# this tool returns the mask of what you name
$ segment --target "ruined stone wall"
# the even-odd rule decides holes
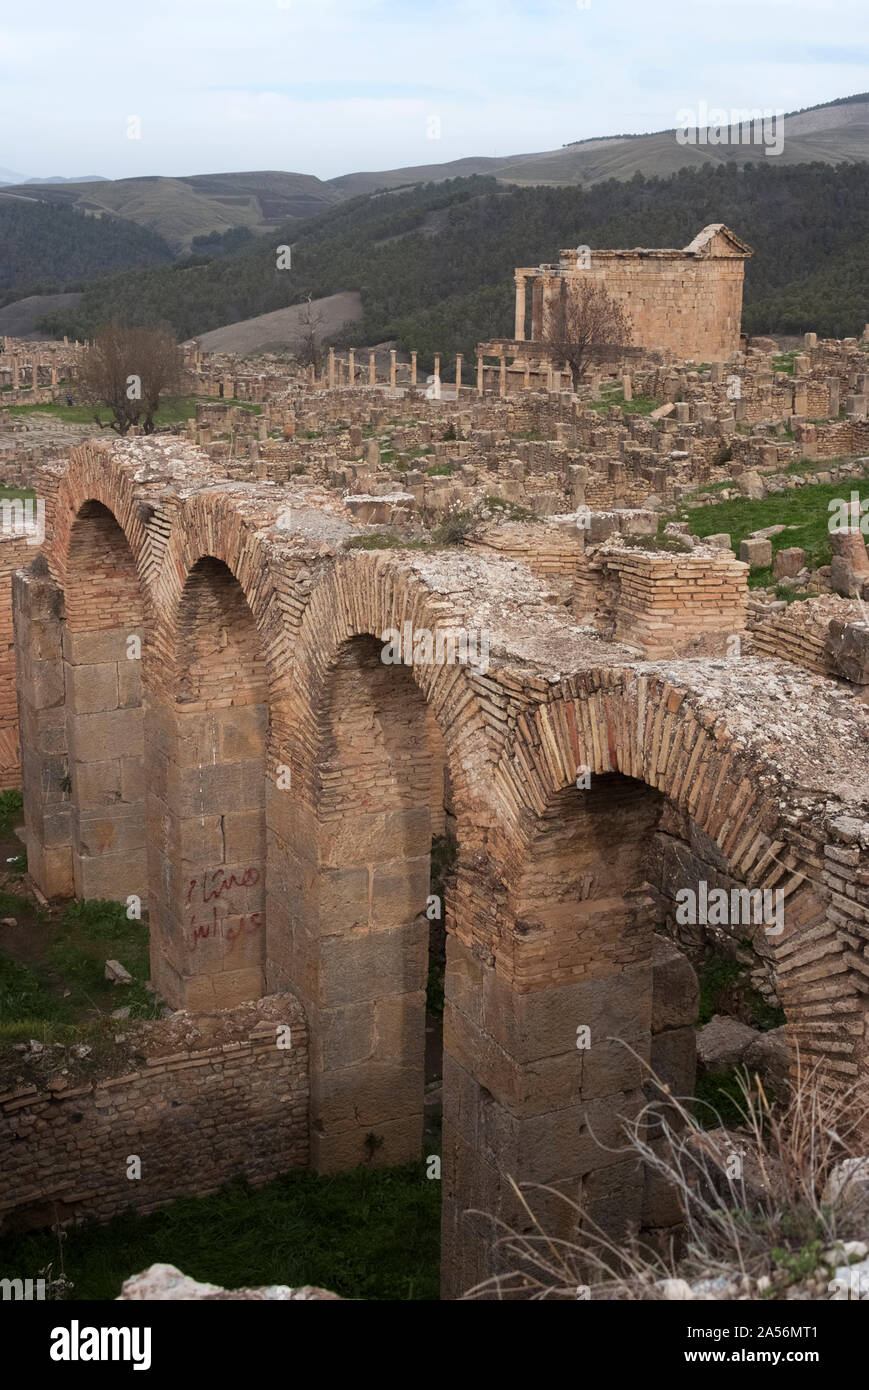
[[[603,283],[609,295],[623,306],[632,323],[630,343],[638,347],[669,350],[679,356],[703,362],[725,361],[739,350],[744,269],[743,258],[676,256],[647,251],[634,253],[599,251],[592,255],[590,268],[578,273]]]
[[[205,1196],[239,1175],[256,1184],[308,1164],[308,1036],[303,1010],[294,995],[271,996],[220,1014],[176,1015],[163,1022],[125,1025],[124,1041],[113,1046],[102,1040],[92,1062],[50,1045],[25,1059],[6,1044],[0,1054],[0,1228],[21,1231],[89,1216],[105,1219],[130,1207],[143,1214],[184,1196]],[[141,1159],[141,1178],[129,1177],[131,1155]]]

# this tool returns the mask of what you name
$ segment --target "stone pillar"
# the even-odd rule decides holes
[[[632,391],[632,380],[630,374],[625,374],[622,381],[623,389],[623,398],[625,402],[629,402],[633,400]]]
[[[396,350],[390,350],[390,391],[391,395],[395,395],[396,391],[396,371],[397,355]]]
[[[308,368],[308,384],[311,389],[313,389],[315,385],[315,364],[310,364]]]
[[[12,384],[13,390],[19,390],[19,362],[17,354],[13,354],[12,359]]]
[[[560,308],[562,289],[564,282],[560,276],[552,275],[546,275],[543,284],[542,335],[544,339],[555,329],[557,318]]]
[[[376,382],[376,360],[374,351],[369,353],[369,386],[374,389]]]
[[[836,377],[827,378],[828,394],[828,415],[835,419],[839,419],[840,403],[840,379]]]
[[[462,368],[463,354],[457,354],[456,361],[456,383],[455,387],[456,393],[456,400],[459,401],[462,384]]]
[[[806,416],[808,412],[808,393],[807,384],[804,380],[794,381],[793,388],[793,412],[795,415]]]
[[[538,273],[533,277],[532,284],[532,340],[539,341],[542,337],[543,313],[543,276]]]
[[[29,874],[46,897],[71,897],[75,890],[73,873],[71,803],[69,797],[64,664],[62,648],[64,597],[42,561],[43,572],[20,571],[12,576],[12,590],[25,831]]]
[[[477,390],[478,396],[482,397],[484,393],[484,355],[477,353]]]
[[[410,381],[411,387],[417,387],[417,351],[411,351],[411,377]]]
[[[507,393],[507,362],[505,356],[501,356],[499,360],[499,394],[501,398],[505,398]]]
[[[517,272],[515,276],[516,291],[514,336],[516,340],[524,341],[525,337],[526,295],[526,283],[525,276]]]
[[[530,389],[530,360],[526,358],[524,362],[523,389],[526,391]]]
[[[348,357],[348,383],[351,388],[355,385],[355,350],[350,347]]]
[[[56,361],[55,359],[51,364],[51,384],[52,388],[56,388],[58,384],[58,371]]]
[[[328,361],[328,384],[330,389],[334,389],[335,385],[335,357],[334,348],[330,347]]]

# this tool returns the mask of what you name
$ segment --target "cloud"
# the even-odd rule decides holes
[[[326,177],[361,168],[375,169],[548,148],[597,135],[671,127],[680,108],[697,104],[795,109],[866,88],[865,56],[830,39],[852,31],[860,0],[787,1],[789,39],[778,0],[657,0],[591,0],[587,9],[572,0],[296,0],[134,0],[79,0],[73,12],[62,0],[42,0],[38,27],[25,7],[9,7],[0,27],[0,121],[7,136],[2,162],[36,175],[76,173],[85,167],[112,177],[280,167]],[[141,118],[141,140],[126,138],[130,115]],[[429,140],[432,115],[440,118],[441,139]]]

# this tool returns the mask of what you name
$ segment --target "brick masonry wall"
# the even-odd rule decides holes
[[[184,1196],[209,1194],[237,1175],[257,1185],[285,1172],[308,1166],[308,1033],[302,1008],[295,995],[268,996],[235,1009],[208,1015],[182,1014],[161,1022],[127,1025],[125,1041],[94,1064],[66,1059],[68,1074],[42,1056],[38,1062],[25,1062],[6,1045],[0,1055],[0,1229],[21,1230],[89,1216],[105,1219],[129,1207],[143,1214]],[[141,1178],[128,1178],[129,1157],[141,1158]]]

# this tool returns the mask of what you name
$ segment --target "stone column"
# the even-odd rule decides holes
[[[355,385],[355,350],[350,347],[348,358],[348,383],[351,388]]]
[[[56,388],[58,384],[58,371],[56,361],[54,360],[51,365],[51,387]]]
[[[456,383],[455,388],[457,401],[459,400],[462,384],[462,368],[463,354],[457,354],[456,361]]]
[[[524,274],[517,273],[515,275],[516,292],[515,305],[515,319],[514,336],[516,340],[525,340],[526,294],[526,283]]]
[[[542,275],[538,273],[533,277],[532,284],[532,340],[540,341],[542,335],[543,313],[543,280]]]
[[[315,368],[314,364],[310,364],[308,370],[308,386],[313,389],[315,385]]]
[[[500,356],[499,394],[501,398],[505,398],[507,393],[507,364],[505,356]]]
[[[330,390],[335,388],[335,357],[334,348],[330,347],[329,351],[328,366],[328,382]]]
[[[13,390],[19,390],[19,363],[17,355],[13,354],[12,359],[12,382]]]
[[[625,374],[623,377],[623,398],[625,402],[632,401],[632,380],[630,374]]]
[[[396,367],[397,355],[396,350],[390,350],[390,393],[395,396],[396,388]]]
[[[411,351],[411,387],[417,387],[417,351]]]
[[[563,282],[560,276],[546,275],[543,284],[542,322],[542,335],[544,339],[554,329],[560,303]]]
[[[828,403],[828,416],[838,420],[840,408],[840,379],[837,377],[830,377],[827,382],[829,396]]]
[[[369,353],[369,386],[374,389],[376,382],[376,360],[374,351]]]
[[[530,360],[526,358],[524,362],[523,389],[526,391],[530,389]]]
[[[18,703],[25,830],[29,874],[46,897],[74,895],[71,803],[66,789],[69,768],[66,723],[65,679],[62,646],[64,595],[45,569],[45,573],[35,575],[32,569],[12,575],[12,598],[18,690]]]
[[[484,393],[484,359],[482,354],[477,353],[477,393],[481,398]]]

